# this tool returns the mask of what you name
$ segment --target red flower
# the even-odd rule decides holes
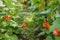
[[[44,28],[49,28],[50,26],[50,24],[46,22],[44,22],[43,25]]]
[[[23,22],[22,24],[22,28],[24,28],[26,26],[26,22]]]
[[[58,29],[59,28],[54,28],[53,34],[56,36],[59,34]]]
[[[50,26],[49,22],[48,24],[47,22],[47,28],[51,27]]]
[[[44,28],[49,28],[50,26],[50,24],[46,22],[46,18],[44,18],[43,22],[44,20],[43,25]]]
[[[43,24],[44,29],[45,28],[47,27],[47,23],[45,21]]]
[[[10,20],[10,17],[7,15],[5,15],[4,18],[4,20]]]

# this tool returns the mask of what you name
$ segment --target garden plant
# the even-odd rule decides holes
[[[0,0],[0,40],[60,40],[60,0]]]

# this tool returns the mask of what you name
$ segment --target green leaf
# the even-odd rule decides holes
[[[11,38],[11,40],[18,40],[18,37],[16,35],[12,35]]]
[[[42,32],[38,34],[37,37],[38,37],[45,34],[45,32]]]
[[[52,9],[47,9],[49,10],[43,11],[39,14],[46,14],[50,12],[51,10]]]
[[[6,33],[4,34],[5,38],[10,38],[10,36]]]
[[[50,36],[46,36],[48,37],[44,40],[52,40],[52,37]]]
[[[60,40],[60,36],[55,36],[55,40]]]
[[[6,33],[9,35],[12,35],[13,31],[14,30],[9,29]]]
[[[5,37],[4,34],[0,34],[0,39],[4,38]]]
[[[18,37],[15,35],[11,35],[5,34],[5,40],[18,40]]]
[[[18,26],[18,23],[12,20],[10,20],[10,25],[14,27]]]
[[[49,29],[50,32],[53,32],[54,27],[58,28],[59,32],[60,30],[60,18],[57,18],[53,23],[53,24]]]
[[[37,1],[38,0],[31,0],[34,5]]]
[[[13,7],[13,5],[12,0],[4,0],[4,4],[9,7]]]

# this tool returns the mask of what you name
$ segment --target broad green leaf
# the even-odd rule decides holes
[[[48,37],[44,40],[53,40],[51,36],[46,36]]]
[[[31,0],[34,5],[37,1],[38,0]]]
[[[10,36],[11,38],[11,40],[18,40],[18,37],[15,35]]]
[[[15,35],[11,35],[5,34],[5,40],[18,40],[18,37]]]
[[[5,5],[9,7],[13,7],[13,5],[12,0],[3,0]]]
[[[13,31],[14,30],[10,29],[6,32],[6,34],[11,35],[12,35]]]
[[[16,22],[12,20],[10,20],[10,25],[14,27],[18,26],[17,22]]]
[[[55,36],[55,40],[60,40],[60,36]]]
[[[59,32],[60,30],[60,18],[57,18],[53,23],[53,25],[49,28],[50,32],[53,32],[54,27],[58,28]]]
[[[4,38],[5,37],[4,34],[0,34],[0,39]]]

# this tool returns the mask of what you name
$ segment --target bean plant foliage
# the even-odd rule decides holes
[[[0,40],[60,40],[60,0],[0,0]]]

